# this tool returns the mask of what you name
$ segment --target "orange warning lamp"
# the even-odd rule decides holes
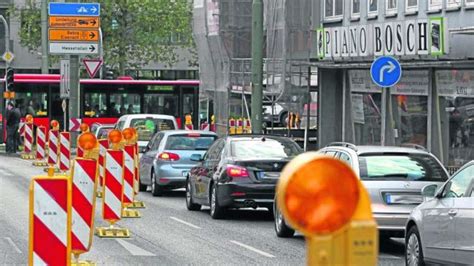
[[[110,131],[108,135],[108,138],[111,143],[116,144],[120,143],[120,142],[122,139],[122,134],[119,130],[115,129],[111,131]]]
[[[79,136],[78,143],[81,148],[86,151],[94,149],[97,145],[97,140],[94,134],[93,134],[89,132],[85,132],[87,133],[84,133]]]
[[[58,130],[59,128],[59,122],[56,120],[52,120],[50,124],[51,124],[51,128],[54,130]]]
[[[82,133],[88,132],[89,131],[89,127],[88,124],[84,123],[83,122],[80,126],[80,129]]]
[[[134,133],[132,129],[130,128],[125,128],[122,132],[123,138],[127,141],[132,140],[134,136]]]
[[[350,166],[343,161],[311,152],[300,155],[290,162],[283,170],[277,186],[277,204],[287,221],[292,227],[306,235],[308,245],[307,252],[308,265],[377,265],[378,245],[377,226],[371,211],[370,199],[367,192]],[[367,243],[363,245],[353,245],[353,243]]]
[[[25,119],[27,124],[32,124],[33,122],[33,116],[31,114],[27,114],[29,115],[26,115]]]

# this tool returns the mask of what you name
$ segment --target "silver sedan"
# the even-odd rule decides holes
[[[422,195],[428,199],[413,210],[406,226],[406,265],[424,265],[424,262],[432,262],[444,264],[453,264],[474,265],[474,160],[467,164],[456,173],[445,183],[439,189],[437,185],[429,185],[423,188]]]

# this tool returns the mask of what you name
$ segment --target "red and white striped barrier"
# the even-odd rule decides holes
[[[124,156],[124,152],[120,150],[107,150],[105,157],[105,183],[103,193],[103,219],[108,221],[113,222],[120,220],[123,208],[121,198],[122,200],[123,188],[123,172]]]
[[[77,146],[76,157],[79,158],[83,158],[84,156],[84,151],[78,144]]]
[[[104,184],[105,174],[105,167],[104,163],[105,161],[105,157],[106,153],[109,148],[109,143],[108,139],[100,139],[99,141],[98,139],[99,145],[99,155],[98,159],[99,169],[99,186],[102,188]]]
[[[36,140],[36,145],[37,143],[36,150],[36,160],[44,160],[46,156],[45,152],[46,140],[46,128],[42,126],[38,126],[40,127],[37,127]]]
[[[207,122],[203,122],[201,125],[201,128],[200,129],[204,131],[210,131],[210,126]]]
[[[60,142],[59,165],[59,169],[64,172],[69,171],[70,167],[71,144],[70,141],[70,133],[68,132],[61,132],[60,135]]]
[[[134,184],[135,180],[134,176],[135,172],[135,145],[125,145],[124,148],[124,189],[123,196],[122,200],[125,207],[133,203],[135,191],[134,193]]]
[[[71,187],[70,178],[63,176],[57,177],[36,177],[31,181],[30,190],[30,216],[29,249],[29,265],[69,265],[71,260],[70,255],[71,240],[70,236],[71,228]]]
[[[135,162],[134,183],[134,190],[136,196],[139,192],[140,173],[139,170],[139,147],[137,142],[135,145],[135,159],[134,157]]]
[[[72,230],[71,234],[72,242],[72,252],[75,254],[81,254],[89,251],[92,243],[93,230],[94,226],[95,202],[97,164],[95,160],[79,158],[73,161],[72,178]]]
[[[33,125],[32,123],[28,123],[23,127],[25,128],[24,147],[24,152],[28,154],[29,154],[32,152],[33,140]]]
[[[59,131],[57,130],[51,130],[49,131],[48,152],[48,164],[52,165],[56,165],[58,163],[59,145]]]

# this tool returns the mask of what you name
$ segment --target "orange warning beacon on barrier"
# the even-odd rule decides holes
[[[305,235],[307,239],[307,257],[308,265],[377,265],[378,235],[377,226],[372,214],[369,195],[350,166],[342,161],[312,152],[300,155],[290,162],[283,170],[277,186],[277,204],[287,221],[291,226]],[[365,243],[359,246],[358,243]]]
[[[56,120],[52,120],[50,124],[51,125],[51,129],[54,130],[59,130],[59,122]]]

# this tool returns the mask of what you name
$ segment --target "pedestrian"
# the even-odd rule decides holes
[[[26,113],[25,115],[29,114],[33,116],[37,115],[36,114],[34,106],[34,104],[33,100],[30,100],[26,109]]]
[[[17,134],[18,132],[21,115],[19,109],[15,107],[14,103],[10,101],[7,106],[7,117],[6,121],[7,131],[7,143],[6,152],[9,153],[16,153],[18,147]]]

